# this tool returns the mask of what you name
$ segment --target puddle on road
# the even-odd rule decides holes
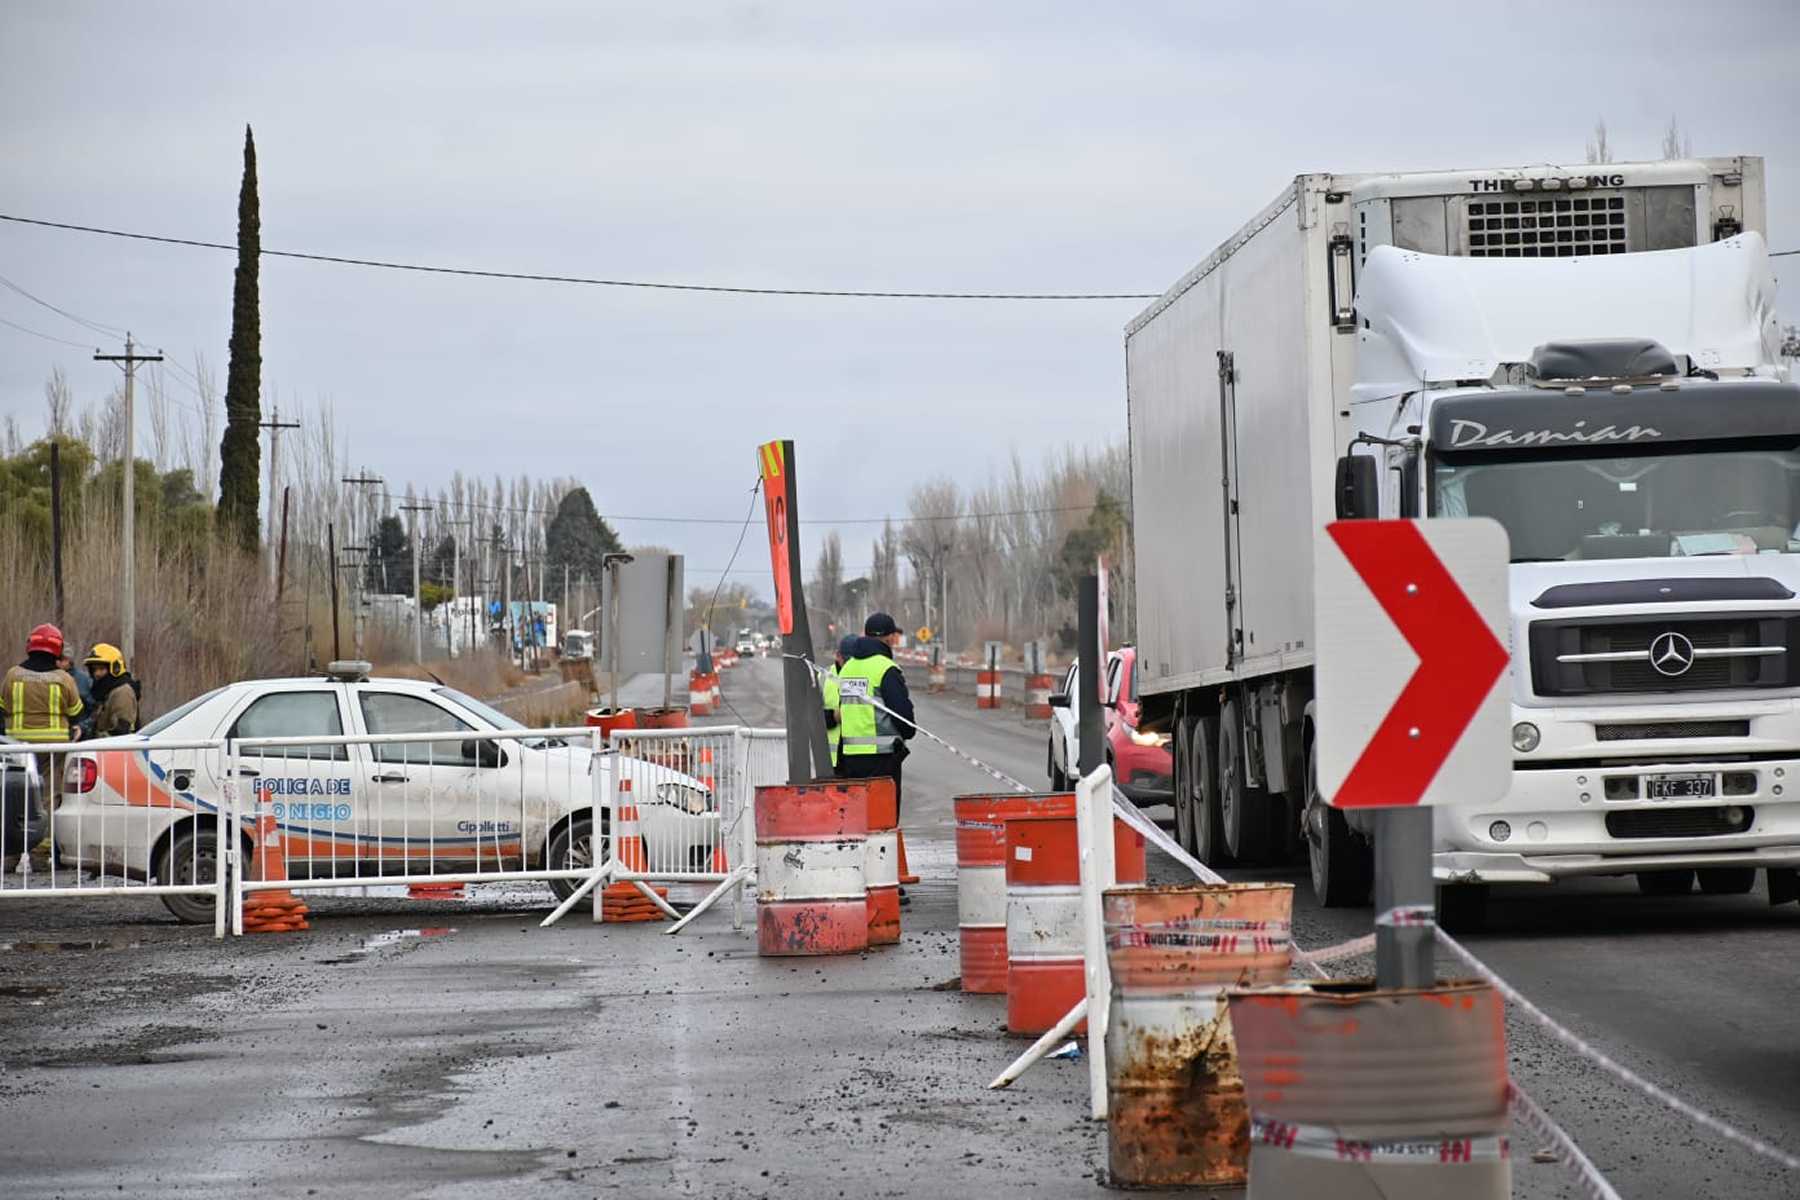
[[[142,942],[111,939],[99,940],[49,941],[12,941],[0,942],[0,952],[56,953],[132,949],[140,947]]]
[[[419,928],[391,930],[362,939],[361,943],[347,954],[321,960],[323,964],[346,964],[368,961],[370,955],[384,949],[400,945],[412,939],[434,938],[455,934],[458,930],[453,927],[423,927]]]

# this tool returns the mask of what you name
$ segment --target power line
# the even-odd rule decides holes
[[[1080,301],[1156,299],[1162,293],[901,291],[845,289],[758,287],[649,281],[440,266],[395,261],[262,248],[261,256],[432,274],[619,288],[743,295],[845,298],[998,301]],[[0,220],[26,225],[164,244],[236,252],[236,244],[140,233],[31,218],[0,213]]]
[[[16,323],[5,318],[0,318],[0,323],[26,334],[65,346],[83,350],[93,350],[94,347],[77,343],[38,331]]]
[[[1,275],[0,284],[38,305],[92,331],[114,338],[123,337],[127,331],[122,328],[107,325],[84,318],[42,299]]]

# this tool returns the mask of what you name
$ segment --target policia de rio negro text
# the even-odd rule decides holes
[[[837,709],[839,740],[837,775],[846,778],[890,777],[894,780],[897,808],[901,798],[901,765],[909,750],[906,743],[915,735],[913,704],[902,671],[892,659],[892,649],[901,634],[892,616],[878,611],[867,618],[863,637],[856,640],[836,674]]]

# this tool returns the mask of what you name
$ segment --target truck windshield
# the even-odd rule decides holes
[[[1448,455],[1434,462],[1431,497],[1434,516],[1491,516],[1507,528],[1514,562],[1800,552],[1800,447],[1737,444],[1701,451],[1680,451],[1622,457]]]

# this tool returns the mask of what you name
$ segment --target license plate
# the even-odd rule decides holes
[[[1647,796],[1651,799],[1684,798],[1706,798],[1716,795],[1716,776],[1709,774],[1666,774],[1649,776],[1646,780]]]

